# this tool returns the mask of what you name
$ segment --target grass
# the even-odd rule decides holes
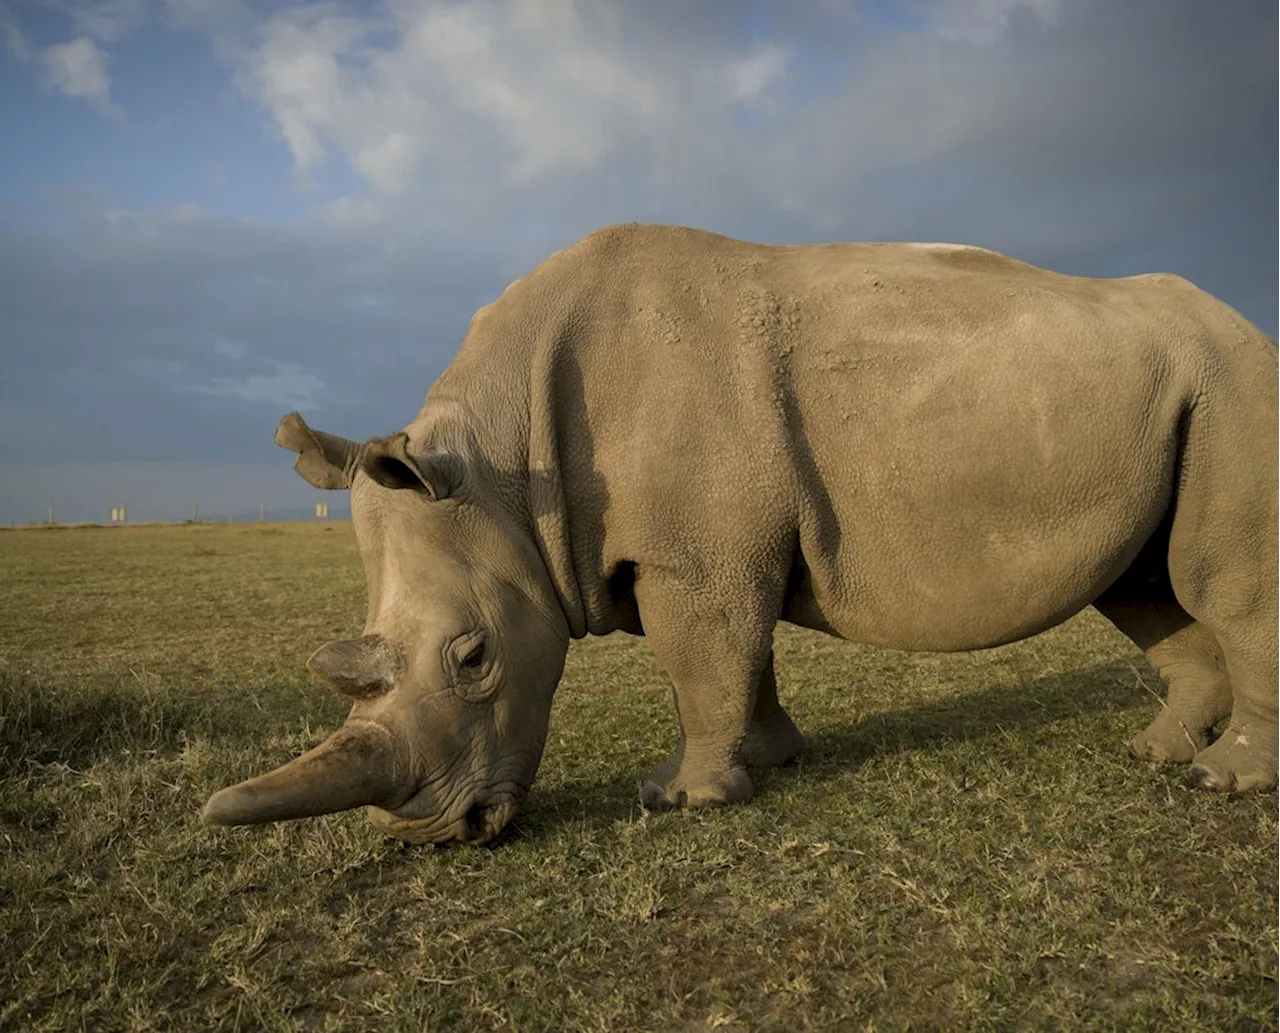
[[[801,764],[759,776],[753,804],[716,813],[645,814],[638,806],[638,777],[671,748],[675,725],[665,678],[641,640],[618,636],[574,644],[557,698],[543,770],[510,838],[496,849],[409,847],[380,836],[357,813],[254,829],[205,829],[197,812],[210,791],[288,759],[341,723],[343,703],[308,684],[302,661],[319,642],[360,632],[364,585],[349,523],[4,531],[0,542],[0,1027],[17,1030],[290,1029],[518,1030],[1265,1030],[1277,1028],[1277,796],[1223,798],[1186,789],[1178,773],[1129,761],[1123,742],[1154,715],[1159,681],[1134,648],[1092,611],[1037,639],[981,654],[950,656],[874,651],[786,627],[777,636],[780,693],[810,741]]]

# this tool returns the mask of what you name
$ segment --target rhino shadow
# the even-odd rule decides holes
[[[296,728],[299,702],[303,702],[307,716],[318,723],[341,719],[341,705],[319,698],[308,684],[274,687],[259,694],[259,706],[231,705],[226,695],[162,683],[144,687],[126,680],[104,680],[78,684],[0,672],[0,779],[28,774],[33,766],[56,765],[84,771],[100,759],[127,756],[137,759],[175,755],[192,741],[254,742],[274,730]]]
[[[33,765],[61,764],[78,770],[90,767],[98,758],[125,750],[151,750],[178,746],[182,726],[190,722],[189,700],[142,693],[127,685],[95,684],[70,686],[11,673],[0,675],[0,777],[23,775]]]
[[[809,769],[804,777],[831,769],[832,773],[888,755],[974,741],[1010,731],[1028,732],[1076,717],[1134,709],[1138,704],[1153,702],[1150,692],[1133,677],[1133,663],[1124,658],[1082,669],[1050,675],[1027,682],[1005,683],[981,690],[950,695],[921,706],[874,714],[854,723],[816,728],[806,736],[806,746],[799,763]]]
[[[782,770],[755,770],[758,800],[788,782],[815,786],[841,778],[858,766],[899,753],[934,750],[1012,732],[1026,733],[1077,717],[1127,711],[1153,702],[1149,691],[1134,679],[1132,661],[1119,659],[1072,671],[1050,675],[1030,681],[999,684],[986,689],[947,696],[924,705],[873,714],[856,721],[823,726],[805,722],[806,745],[797,762]],[[568,825],[584,823],[593,828],[603,828],[639,811],[638,794],[644,758],[638,757],[634,774],[600,783],[576,783],[541,792],[536,784],[517,823],[516,837],[535,840]],[[1123,742],[1105,745],[1123,756]],[[1134,733],[1145,722],[1134,720]]]

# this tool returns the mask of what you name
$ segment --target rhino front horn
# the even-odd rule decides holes
[[[328,814],[367,805],[394,806],[409,794],[397,777],[396,751],[390,733],[377,724],[362,722],[348,724],[312,750],[271,772],[216,792],[201,811],[204,823],[219,825],[244,825]]]

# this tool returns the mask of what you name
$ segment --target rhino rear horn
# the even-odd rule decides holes
[[[389,732],[370,722],[350,722],[312,750],[271,772],[216,792],[207,802],[201,814],[205,824],[244,825],[329,814],[367,805],[396,806],[408,795],[397,770],[396,751]]]
[[[392,688],[403,667],[403,654],[397,646],[378,635],[368,635],[358,639],[337,641],[322,646],[313,653],[306,663],[308,669],[322,680],[348,697],[359,700],[376,698]]]
[[[299,454],[294,466],[296,471],[313,486],[325,489],[339,489],[350,488],[355,474],[360,467],[365,450],[364,445],[338,436],[314,430],[307,425],[299,413],[295,411],[286,415],[281,421],[275,435],[275,444]]]
[[[362,461],[365,472],[382,486],[391,489],[408,489],[424,492],[431,500],[439,501],[453,496],[462,485],[465,474],[465,465],[461,456],[453,452],[435,451],[415,455],[409,452],[407,434],[401,432],[389,437],[372,439],[366,446]]]

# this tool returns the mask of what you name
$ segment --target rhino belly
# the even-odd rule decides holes
[[[1160,525],[1171,498],[1169,471],[1150,470],[1148,477],[1124,480],[1100,477],[1097,492],[1080,485],[1076,497],[1063,497],[1057,507],[1009,505],[1016,497],[983,501],[982,492],[961,492],[897,506],[885,501],[873,510],[851,505],[844,520],[802,529],[789,578],[783,619],[855,641],[908,650],[955,651],[992,647],[1028,637],[1061,623],[1091,603],[1125,571]],[[1019,494],[1035,494],[1035,485],[1022,485]]]

